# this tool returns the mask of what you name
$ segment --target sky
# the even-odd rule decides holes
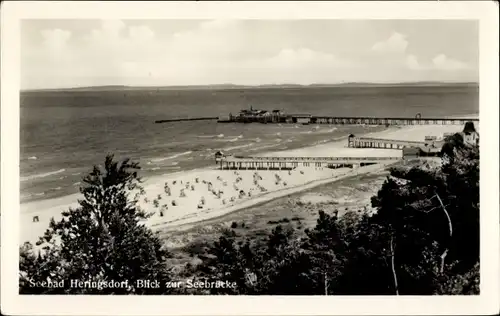
[[[479,53],[478,22],[471,20],[23,20],[21,27],[21,89],[36,89],[114,85],[145,86],[232,84],[258,85],[263,84],[331,84],[350,82],[367,82],[382,83],[428,81],[463,82],[478,81]]]

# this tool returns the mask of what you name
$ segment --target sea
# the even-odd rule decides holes
[[[423,117],[447,117],[479,113],[479,87],[475,84],[369,86],[270,87],[260,88],[132,88],[123,87],[33,91],[21,91],[20,96],[20,165],[21,203],[63,196],[78,192],[83,176],[91,171],[93,166],[103,164],[106,154],[114,154],[117,159],[129,158],[140,163],[144,178],[214,165],[214,153],[220,150],[227,153],[248,155],[303,147],[328,142],[351,133],[361,133],[367,130],[367,126],[276,124],[246,124],[218,123],[214,121],[190,121],[155,124],[155,120],[194,117],[212,117],[221,115],[236,114],[241,110],[251,108],[269,110],[278,109],[287,113],[340,116],[355,116],[414,117],[418,112]]]

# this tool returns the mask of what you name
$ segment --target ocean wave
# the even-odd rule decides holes
[[[180,153],[170,156],[163,158],[161,158],[151,159],[151,162],[161,162],[167,160],[174,159],[182,156],[191,154],[192,152],[193,151],[189,151],[181,153]]]
[[[32,156],[27,159],[29,160],[35,160],[39,159],[35,156]]]
[[[261,142],[261,139],[260,138],[256,138],[255,141],[257,143]]]
[[[39,192],[41,193],[36,193],[33,195],[37,196],[41,196],[45,195],[45,192]]]
[[[277,132],[276,135],[277,136],[281,136],[281,132]]]
[[[230,151],[236,149],[245,148],[253,146],[252,142],[251,144],[242,145],[236,146],[228,147],[221,149],[224,151]]]
[[[21,194],[20,197],[22,200],[25,199],[32,197],[34,194],[24,193],[26,194]]]
[[[313,143],[312,145],[317,145],[326,143],[331,142],[331,139],[327,139],[323,140],[320,140]]]
[[[181,169],[181,167],[179,166],[168,166],[163,169],[169,169],[174,170]],[[162,174],[165,175],[171,175],[168,173],[164,173],[166,174]]]
[[[71,174],[74,176],[79,175],[82,173],[80,172],[76,173]]]
[[[179,164],[179,162],[173,162],[169,165],[174,166],[175,166]]]
[[[278,138],[274,141],[279,142],[283,141],[282,140],[281,138]]]
[[[269,145],[257,147],[250,149],[248,150],[251,151],[255,151],[263,149],[275,147],[283,145],[281,144],[278,143],[278,144]]]
[[[146,170],[153,171],[158,170],[161,168],[159,167],[155,167],[153,168],[148,169]]]
[[[82,183],[80,182],[76,182],[71,185],[75,186],[79,185]]]
[[[333,127],[327,130],[324,130],[318,131],[316,132],[322,134],[325,133],[331,133],[335,131],[336,130],[338,129],[335,127]]]
[[[26,181],[33,180],[39,178],[43,178],[61,173],[65,172],[67,170],[65,169],[58,169],[60,170],[45,173],[22,177],[20,179],[21,182]]]
[[[199,135],[196,137],[201,138],[223,138],[224,136],[224,134],[219,134],[217,135]]]

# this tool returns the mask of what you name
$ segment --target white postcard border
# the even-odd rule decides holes
[[[1,173],[1,226],[1,312],[10,315],[101,315],[105,314],[132,315],[300,315],[327,314],[331,315],[364,314],[480,314],[499,313],[499,193],[498,66],[498,5],[495,1],[409,2],[312,2],[95,2],[3,2],[1,13],[1,128],[2,132]],[[18,295],[19,177],[19,112],[20,62],[19,23],[20,19],[72,19],[77,18],[110,19],[228,18],[239,19],[428,19],[480,19],[480,66],[481,184],[480,188],[481,216],[481,292],[480,296],[460,297],[390,297],[386,296],[328,297],[237,296],[233,297],[201,296],[42,296]]]

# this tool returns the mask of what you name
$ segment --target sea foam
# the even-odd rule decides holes
[[[151,162],[161,162],[167,160],[174,159],[182,156],[191,154],[192,152],[193,151],[189,151],[181,153],[180,153],[170,156],[163,158],[161,158],[151,159]]]
[[[33,180],[39,178],[43,178],[54,175],[62,173],[66,171],[66,169],[58,169],[60,170],[44,173],[38,174],[22,177],[20,178],[20,182]]]

